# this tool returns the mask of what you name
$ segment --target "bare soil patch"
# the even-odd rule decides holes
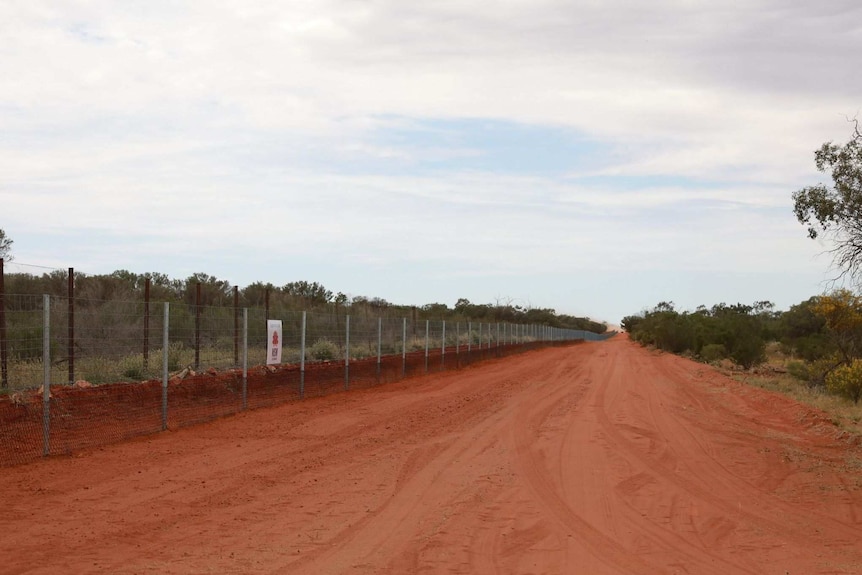
[[[709,367],[670,355],[655,355],[620,337],[605,342],[536,351],[465,369],[286,404],[73,455],[0,470],[1,561],[5,573],[398,573],[773,574],[862,573],[862,452],[821,413],[775,393],[743,385]]]

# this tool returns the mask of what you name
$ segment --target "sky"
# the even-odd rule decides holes
[[[792,213],[792,192],[830,178],[814,166],[814,151],[827,141],[846,143],[862,107],[862,77],[855,68],[862,49],[862,4],[855,0],[640,1],[542,0],[409,2],[394,0],[147,2],[4,0],[0,9],[0,226],[13,241],[14,272],[71,267],[88,274],[154,271],[180,280],[200,271],[242,287],[254,282],[319,281],[332,291],[385,299],[398,304],[454,303],[457,299],[545,308],[613,323],[665,300],[690,311],[701,305],[769,300],[782,310],[828,289],[835,274],[826,242],[810,240]]]

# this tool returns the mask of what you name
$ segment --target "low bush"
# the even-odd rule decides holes
[[[796,379],[803,382],[809,382],[811,378],[811,373],[809,367],[809,365],[802,361],[794,360],[796,361],[790,361],[786,364],[786,368],[789,374]]]
[[[325,338],[321,338],[308,348],[308,353],[314,360],[321,361],[330,361],[340,357],[339,346],[333,342]]]
[[[710,363],[717,362],[727,357],[727,350],[723,344],[712,343],[703,346],[700,353],[700,356],[703,361]]]
[[[857,404],[862,396],[862,360],[855,360],[849,365],[843,365],[835,369],[826,376],[826,386],[829,391],[847,398]]]

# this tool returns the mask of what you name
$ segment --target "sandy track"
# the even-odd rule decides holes
[[[862,573],[862,454],[816,413],[782,397],[740,385],[702,365],[671,356],[651,354],[620,337],[608,342],[537,351],[464,370],[240,414],[234,418],[82,454],[0,471],[0,571],[7,573],[404,573],[765,574]]]

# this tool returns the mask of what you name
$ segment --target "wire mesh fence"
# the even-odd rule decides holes
[[[206,421],[248,409],[386,383],[413,376],[447,370],[540,347],[608,337],[612,335],[520,324],[426,320],[348,314],[348,308],[327,313],[248,308],[22,295],[5,295],[2,339],[3,369],[0,385],[0,466],[19,464],[52,454],[60,454]],[[268,362],[270,339],[266,320],[280,321],[279,363]]]

